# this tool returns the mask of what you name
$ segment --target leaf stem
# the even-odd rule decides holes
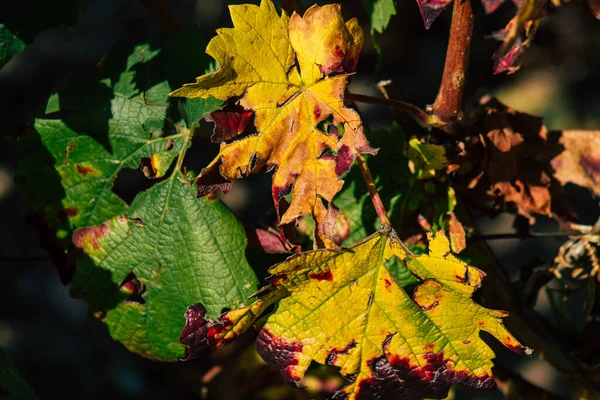
[[[442,79],[436,100],[433,105],[433,114],[441,121],[448,124],[445,130],[451,133],[455,124],[461,117],[462,106],[464,91],[468,69],[469,61],[470,48],[474,22],[471,0],[455,0],[453,6],[453,10],[452,19],[444,69]]]
[[[386,210],[384,206],[373,179],[372,175],[368,166],[365,158],[362,154],[358,154],[357,158],[359,167],[364,179],[376,212],[380,221],[383,226],[391,227],[391,223]]]
[[[348,92],[347,91],[345,96],[347,100],[387,107],[391,109],[403,111],[410,116],[423,127],[438,127],[444,124],[434,115],[431,115],[420,108],[412,104],[396,100],[381,98]]]
[[[184,159],[188,149],[188,146],[190,142],[193,131],[186,128],[180,128],[186,131],[183,135],[183,141],[182,148],[178,156],[177,162],[172,174],[172,177],[176,176],[178,172],[180,172],[182,168]]]

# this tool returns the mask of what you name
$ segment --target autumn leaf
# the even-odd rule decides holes
[[[384,229],[363,241],[343,250],[330,249],[301,253],[270,269],[270,287],[262,290],[254,304],[225,314],[216,320],[206,319],[201,305],[191,306],[186,315],[187,323],[181,339],[195,356],[224,345],[239,336],[271,304],[278,301],[275,311],[269,315],[257,338],[257,350],[267,363],[280,370],[287,379],[293,382],[300,381],[312,361],[337,366],[350,383],[337,393],[336,398],[386,398],[392,395],[405,399],[445,398],[451,385],[458,383],[479,389],[496,387],[491,370],[494,353],[480,337],[480,331],[486,331],[512,350],[521,353],[530,353],[504,327],[501,320],[507,313],[482,307],[471,300],[472,294],[480,285],[485,273],[464,263],[451,254],[448,240],[442,232],[429,235],[429,254],[415,256],[404,249],[393,231]],[[393,258],[404,264],[421,283],[415,290],[412,298],[397,282],[385,264]]]
[[[229,6],[234,27],[220,29],[207,48],[207,53],[218,61],[220,69],[213,73],[199,77],[195,83],[185,85],[170,95],[192,98],[206,98],[210,96],[222,100],[240,98],[237,102],[246,112],[253,111],[256,134],[241,137],[235,135],[243,131],[238,123],[232,134],[224,134],[219,153],[214,160],[194,181],[200,185],[200,194],[208,193],[203,187],[215,189],[220,185],[265,169],[273,170],[272,195],[277,211],[283,197],[292,193],[290,204],[280,217],[280,225],[291,223],[302,215],[312,215],[318,228],[327,216],[325,203],[330,203],[343,186],[340,177],[349,170],[358,152],[373,152],[365,138],[360,117],[355,111],[344,106],[343,97],[350,75],[355,69],[363,41],[363,34],[356,18],[344,23],[340,5],[312,6],[302,17],[295,13],[290,18],[284,13],[278,14],[271,0],[263,0],[260,6],[250,5]],[[240,117],[210,117],[218,124],[214,132],[231,132],[230,127],[222,128],[220,121],[242,121]],[[334,125],[343,124],[343,133],[330,131],[322,126],[331,117]],[[322,246],[331,246],[334,242],[321,233],[316,235]]]
[[[463,163],[463,167],[475,166],[475,170],[470,172],[471,180],[467,185],[470,190],[466,193],[477,203],[482,204],[491,199],[501,200],[506,203],[515,203],[518,213],[533,222],[535,213],[552,217],[558,199],[555,195],[558,183],[553,176],[554,173],[548,162],[559,154],[554,137],[548,131],[540,118],[519,112],[504,105],[495,99],[484,95],[478,102],[477,106],[467,111],[468,116],[465,122],[469,127],[471,137],[468,142],[466,151],[469,159]],[[483,154],[476,149],[483,146]],[[458,174],[463,174],[459,169]]]
[[[559,144],[565,149],[558,155],[552,159],[551,164],[554,171],[554,177],[563,185],[570,183],[590,189],[596,196],[600,195],[600,132],[596,131],[582,131],[573,130],[560,132]]]
[[[426,29],[429,29],[433,23],[437,18],[452,1],[453,0],[417,0],[417,4]]]

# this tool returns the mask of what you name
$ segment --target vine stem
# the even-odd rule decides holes
[[[375,97],[356,93],[346,92],[345,97],[348,100],[356,102],[377,105],[404,112],[410,116],[423,127],[429,127],[440,126],[444,124],[434,115],[431,115],[415,105],[401,101]]]
[[[446,131],[452,134],[453,126],[461,117],[462,105],[467,73],[468,71],[470,48],[473,30],[474,21],[471,0],[455,0],[453,4],[453,10],[452,19],[444,69],[441,84],[435,101],[433,105],[433,114],[440,120],[448,124]]]
[[[391,223],[386,210],[384,206],[373,179],[372,175],[368,166],[365,158],[362,154],[358,154],[357,158],[359,167],[368,189],[371,200],[374,206],[375,210],[382,225],[386,226],[391,227]]]

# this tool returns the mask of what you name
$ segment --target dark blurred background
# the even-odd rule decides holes
[[[18,162],[18,156],[4,138],[14,135],[20,125],[32,118],[55,86],[69,74],[93,68],[116,41],[127,40],[146,41],[162,29],[140,1],[86,0],[73,26],[50,28],[31,38],[31,44],[0,71],[0,318],[0,343],[41,399],[196,399],[200,398],[233,399],[251,398],[310,398],[281,384],[278,374],[266,368],[248,346],[238,346],[217,354],[210,359],[187,363],[160,364],[139,357],[112,340],[102,322],[89,318],[85,301],[70,299],[67,287],[62,285],[54,267],[38,244],[36,233],[24,220],[26,196],[14,183],[12,176]],[[485,37],[505,25],[514,14],[514,5],[508,1],[492,16],[485,15],[478,3],[470,72],[468,76],[467,97],[483,87],[512,107],[521,111],[543,116],[550,129],[600,129],[600,23],[589,12],[582,1],[572,1],[544,20],[534,43],[525,55],[523,67],[517,74],[493,76],[491,56],[500,44]],[[384,54],[380,61],[368,36],[351,90],[360,93],[378,95],[375,85],[380,79],[392,79],[404,100],[422,107],[434,101],[443,69],[451,12],[444,12],[428,32],[424,29],[415,0],[402,0],[388,30],[380,38]],[[197,24],[209,40],[217,27],[231,26],[226,5],[239,1],[205,0],[166,0],[166,5],[180,25]],[[518,276],[519,267],[537,257],[544,263],[550,264],[563,241],[548,239],[515,239],[489,242],[513,279]],[[260,221],[271,205],[267,189],[268,177],[237,182],[224,200],[245,223]],[[569,383],[539,358],[518,358],[494,343],[500,362],[515,366],[525,378],[566,399],[573,390]],[[598,202],[588,192],[571,192],[584,223],[593,223],[598,215]],[[492,220],[484,216],[477,221],[483,234],[513,232],[514,216],[504,214]],[[368,126],[388,126],[393,118],[386,110],[360,105]],[[368,17],[360,0],[341,1],[346,18],[357,16],[368,33]],[[457,390],[457,399],[503,399],[500,393]],[[21,0],[18,6],[39,18],[41,0]],[[546,292],[542,291],[536,308],[553,320]],[[557,231],[558,227],[550,220],[539,218],[534,231]],[[120,177],[122,188],[136,188],[136,174]],[[17,3],[5,0],[0,7],[0,17]],[[209,160],[198,160],[200,166]]]

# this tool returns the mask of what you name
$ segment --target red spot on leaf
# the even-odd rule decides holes
[[[386,290],[391,292],[391,289],[392,283],[389,279],[385,279],[385,286]]]
[[[339,150],[337,156],[337,162],[335,170],[336,174],[339,176],[349,171],[355,159],[355,155],[350,152],[350,148],[344,144]]]
[[[274,186],[272,189],[272,195],[274,200],[277,201],[292,192],[292,184],[286,184],[288,185],[280,186]]]
[[[600,160],[597,159],[590,156],[586,156],[582,155],[579,161],[580,166],[584,169],[585,173],[595,182],[600,182]]]
[[[344,58],[345,54],[344,50],[338,46],[335,46],[334,51],[334,53],[335,57],[341,60]]]
[[[313,110],[313,114],[316,120],[319,120],[321,116],[321,109],[319,105],[317,104],[316,103]]]
[[[252,111],[244,110],[241,106],[240,109],[235,111],[216,111],[210,114],[206,119],[206,120],[215,124],[211,138],[212,143],[220,143],[233,138],[243,133],[250,133],[253,129],[253,125],[251,121],[254,115]]]
[[[453,363],[445,359],[443,353],[426,353],[423,357],[425,363],[416,364],[408,358],[400,357],[394,355],[382,356],[373,359],[368,362],[374,376],[360,381],[358,398],[400,398],[408,400],[414,400],[426,398],[445,398],[451,386],[455,384],[459,384],[478,389],[492,389],[496,387],[494,379],[490,376],[476,376],[452,370]]]
[[[76,164],[75,167],[76,171],[84,178],[87,178],[89,174],[90,175],[98,175],[99,171],[95,169],[88,166],[83,166],[79,164]]]
[[[289,279],[287,275],[285,274],[277,274],[279,275],[275,275],[268,278],[267,279],[271,285],[272,284],[273,286],[277,286],[285,282]]]
[[[425,350],[429,352],[433,351],[434,347],[435,349],[435,344],[431,343],[429,344],[424,345],[424,350]]]
[[[529,348],[525,346],[523,346],[518,343],[516,343],[514,339],[508,336],[504,339],[503,344],[512,351],[520,355],[531,355],[533,351]]]
[[[205,169],[202,171],[202,175],[197,181],[197,196],[202,197],[206,196],[216,191],[216,190],[220,190],[224,193],[226,193],[230,190],[233,183],[228,180],[221,175],[219,171],[220,162],[209,169]]]
[[[98,240],[99,239],[109,234],[110,233],[109,220],[100,225],[96,226],[82,228],[78,229],[73,232],[72,242],[75,246],[79,248],[83,248],[84,244],[86,238],[91,238],[92,245],[94,249],[100,248]]]
[[[349,353],[351,349],[356,347],[357,343],[356,341],[352,340],[349,344],[342,348],[335,348],[337,347],[332,348],[328,355],[326,359],[326,364],[331,365],[335,365],[338,360],[339,356],[340,355]]]
[[[502,48],[495,53],[492,57],[494,61],[494,74],[499,74],[506,71],[508,75],[516,72],[520,68],[520,64],[524,48],[522,44],[522,40],[518,37],[514,44],[508,51],[504,52]]]
[[[274,368],[278,369],[286,380],[294,382],[298,382],[301,377],[294,374],[293,367],[298,365],[298,356],[302,351],[304,345],[300,342],[296,342],[276,337],[264,327],[260,332],[256,340],[257,352],[267,364]]]
[[[317,272],[309,273],[308,277],[310,279],[322,281],[323,280],[332,281],[333,277],[331,271],[319,271],[321,272]]]
[[[222,346],[235,339],[235,334],[227,340],[216,337],[225,330],[231,327],[232,323],[226,314],[215,320],[206,319],[206,309],[202,304],[198,304],[188,307],[184,316],[186,320],[185,325],[179,337],[179,342],[188,346],[188,355],[185,360],[190,360],[204,356],[217,348]]]

